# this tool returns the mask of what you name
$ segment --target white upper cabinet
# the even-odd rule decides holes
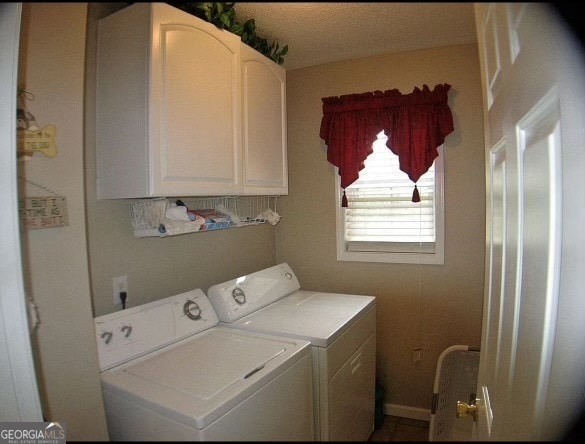
[[[242,127],[244,190],[245,194],[288,194],[286,123],[286,73],[285,69],[245,44],[241,45],[242,73],[242,95],[243,123]]]
[[[274,77],[281,67],[242,43],[239,37],[165,3],[136,3],[100,20],[98,37],[97,76],[96,158],[98,199],[159,197],[170,196],[207,196],[253,194],[286,194],[286,148],[284,110],[284,74]],[[250,74],[242,67],[241,52],[248,49],[263,63],[252,63],[265,68],[251,67]],[[249,133],[245,152],[242,143],[242,128]],[[242,79],[249,81],[249,94],[242,90]],[[276,108],[282,118],[275,119],[273,113]],[[279,129],[268,128],[277,122]],[[247,113],[243,119],[242,108]]]

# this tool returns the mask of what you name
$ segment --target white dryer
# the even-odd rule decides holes
[[[94,319],[105,408],[110,437],[113,441],[246,440],[260,441],[311,440],[314,435],[310,342],[219,327],[218,318],[208,299],[200,289],[192,291],[99,317]]]
[[[220,320],[220,324],[242,331],[254,331],[310,341],[313,366],[315,433],[314,439],[324,441],[367,440],[374,429],[375,391],[375,360],[376,312],[375,297],[370,296],[317,292],[300,290],[299,281],[288,264],[284,263],[210,287],[207,294]]]

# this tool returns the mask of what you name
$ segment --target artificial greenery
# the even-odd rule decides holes
[[[235,7],[235,2],[166,2],[169,4],[213,24],[219,28],[227,30],[239,36],[244,43],[260,52],[267,57],[279,64],[284,63],[284,57],[288,51],[288,44],[281,48],[278,42],[274,41],[269,44],[268,40],[257,35],[255,19],[251,18],[242,24],[236,20]]]

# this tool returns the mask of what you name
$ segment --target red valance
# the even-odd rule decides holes
[[[384,130],[388,138],[386,146],[399,157],[400,169],[405,172],[414,183],[413,202],[420,201],[416,187],[416,182],[429,168],[438,155],[437,148],[454,129],[451,111],[448,105],[448,92],[452,85],[446,84],[437,84],[431,92],[426,84],[421,91],[417,86],[411,94],[403,94],[396,89],[323,98],[323,116],[320,129],[320,136],[328,146],[327,161],[338,167],[343,190],[358,179],[360,170],[364,168],[364,161],[373,150],[372,145],[380,131]],[[347,204],[344,192],[342,204],[345,208]]]

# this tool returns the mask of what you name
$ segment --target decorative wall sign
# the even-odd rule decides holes
[[[50,188],[19,175],[18,178],[38,189],[50,194],[50,196],[32,197],[25,197],[19,200],[19,212],[21,220],[25,228],[34,229],[50,228],[68,226],[68,217],[66,197],[59,194]]]
[[[41,129],[30,129],[17,131],[17,152],[18,156],[31,156],[36,152],[40,152],[47,157],[51,158],[57,156],[57,150],[55,141],[56,129],[55,125],[48,125]]]
[[[33,229],[38,229],[59,227],[68,226],[67,204],[65,196],[53,196],[49,197],[27,197],[19,201],[19,209],[21,218],[26,228]]]
[[[41,129],[39,128],[35,118],[26,107],[23,99],[28,98],[34,101],[34,95],[26,91],[21,87],[18,91],[19,104],[17,110],[17,155],[20,160],[29,160],[35,152],[40,152],[47,157],[50,158],[57,156],[57,150],[55,141],[56,131],[55,125],[48,125]]]

